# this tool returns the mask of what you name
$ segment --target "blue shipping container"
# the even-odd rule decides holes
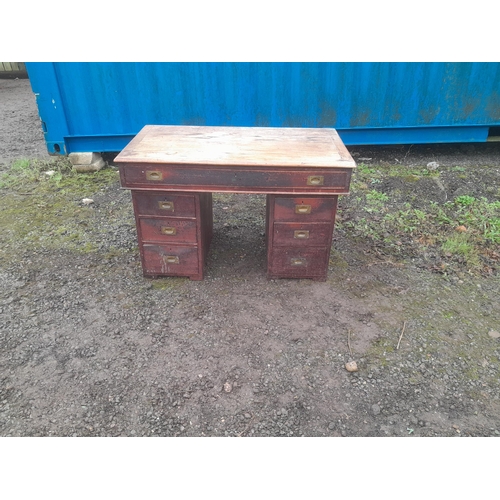
[[[460,142],[483,142],[498,132],[500,125],[500,63],[27,63],[26,67],[37,102],[48,150],[52,154],[68,154],[72,152],[119,152],[147,124],[234,126],[306,127],[335,127],[347,145],[376,144],[406,144]]]

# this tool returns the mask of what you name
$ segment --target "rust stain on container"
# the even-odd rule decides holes
[[[324,101],[321,105],[320,109],[321,109],[318,119],[318,127],[334,127],[336,123],[337,117],[337,113],[333,106],[329,102]]]

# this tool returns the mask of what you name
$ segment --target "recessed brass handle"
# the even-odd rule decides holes
[[[146,171],[146,179],[152,181],[157,181],[162,180],[162,172],[160,171]]]
[[[176,235],[176,228],[174,227],[166,227],[162,226],[161,229],[161,233],[165,235]]]
[[[298,258],[291,258],[290,262],[292,266],[302,266],[306,265],[307,262],[305,258],[300,258],[296,257]]]
[[[164,256],[163,258],[165,263],[170,264],[179,264],[179,257],[177,256]]]
[[[307,230],[295,230],[294,233],[294,238],[297,239],[308,239],[309,237],[309,231]]]
[[[298,214],[310,214],[311,212],[311,205],[295,205],[295,213]]]
[[[307,185],[324,185],[324,176],[308,176],[307,181]]]
[[[158,205],[161,210],[165,210],[169,211],[174,212],[174,202],[170,201],[160,201],[159,200]]]

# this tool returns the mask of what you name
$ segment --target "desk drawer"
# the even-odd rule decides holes
[[[144,242],[183,243],[197,243],[197,221],[193,219],[171,218],[146,218],[140,217],[138,220],[141,239]]]
[[[316,197],[312,198],[276,196],[274,199],[274,221],[306,222],[329,221],[334,220],[336,205],[336,197]]]
[[[329,255],[330,253],[329,248],[324,247],[299,249],[300,248],[274,247],[270,255],[270,262],[268,262],[268,277],[301,278],[315,278],[326,277],[328,266]]]
[[[185,217],[196,218],[196,210],[195,195],[188,194],[178,195],[174,193],[133,191],[132,192],[134,203],[137,215],[153,215],[169,217]]]
[[[203,167],[198,166],[158,165],[131,165],[121,166],[122,187],[153,189],[157,186],[162,188],[183,191],[219,191],[242,192],[285,192],[295,191],[319,193],[324,192],[337,194],[342,193],[348,193],[351,174],[351,169],[341,169],[317,168],[305,169],[284,167],[280,168],[274,167],[269,169],[254,167],[222,167],[210,165]]]
[[[332,235],[332,224],[328,222],[320,223],[298,223],[278,222],[274,223],[273,246],[280,246],[305,247],[329,246]]]
[[[156,245],[144,244],[142,248],[143,254],[143,270],[145,275],[191,276],[199,274],[199,258],[198,247],[194,246]]]

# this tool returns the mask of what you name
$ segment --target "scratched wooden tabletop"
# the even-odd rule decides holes
[[[336,131],[331,128],[282,128],[260,127],[214,127],[146,125],[115,159],[116,163],[149,163],[172,164],[262,166],[277,167],[311,167],[354,168],[356,165]]]

